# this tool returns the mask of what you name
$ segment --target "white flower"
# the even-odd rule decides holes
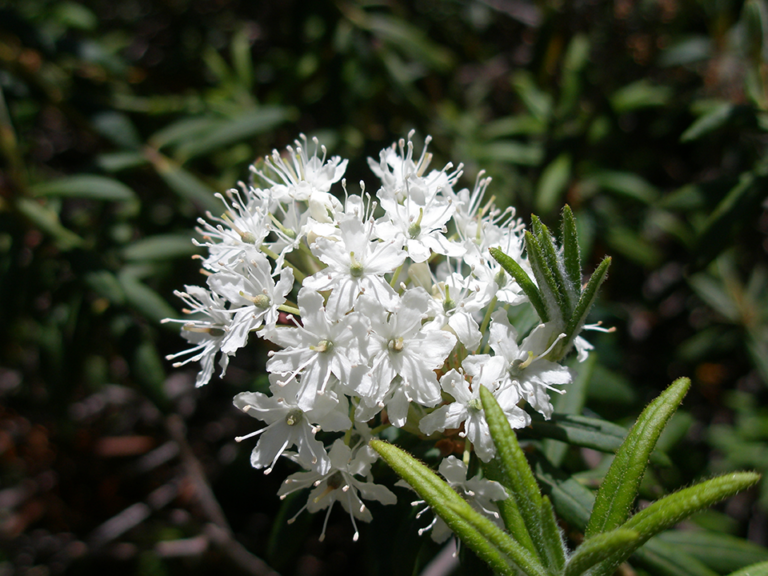
[[[386,505],[396,503],[396,496],[384,486],[373,484],[370,472],[371,465],[377,458],[376,453],[368,446],[358,449],[354,455],[349,447],[345,445],[343,439],[337,439],[329,451],[331,466],[326,472],[299,472],[288,477],[277,493],[282,499],[291,493],[305,488],[314,487],[309,495],[307,503],[289,522],[293,522],[298,515],[306,509],[314,513],[324,508],[328,509],[319,541],[324,540],[327,523],[333,505],[338,501],[349,514],[355,531],[353,540],[357,542],[359,535],[355,519],[370,523],[372,515],[360,498],[378,501]]]
[[[353,215],[339,222],[340,240],[318,238],[312,246],[312,252],[329,267],[304,280],[304,286],[317,291],[331,290],[326,307],[335,317],[340,317],[351,310],[357,297],[362,293],[367,293],[381,301],[386,306],[392,306],[396,300],[397,295],[384,278],[385,274],[392,272],[404,262],[406,255],[398,241],[381,242],[371,240],[373,225],[371,221],[365,223]]]
[[[267,363],[267,370],[273,373],[285,374],[284,383],[300,376],[301,386],[298,396],[298,405],[305,410],[311,409],[317,397],[325,393],[332,376],[338,378],[344,386],[355,388],[368,369],[360,358],[360,354],[365,351],[369,325],[359,313],[351,313],[337,320],[327,315],[321,294],[303,287],[298,296],[298,304],[301,311],[301,324],[294,327],[279,326],[264,337],[285,348],[274,353]]]
[[[285,268],[281,271],[279,280],[276,284],[270,273],[269,261],[260,253],[258,257],[248,262],[242,262],[228,270],[213,274],[208,279],[208,285],[213,291],[227,299],[235,308],[230,308],[229,312],[235,314],[227,335],[223,340],[221,348],[223,352],[231,355],[246,344],[249,332],[259,329],[268,331],[274,328],[278,319],[278,307],[285,303],[287,294],[291,291],[294,279],[291,268]]]
[[[197,229],[206,242],[195,244],[208,247],[209,255],[203,262],[203,266],[211,271],[224,268],[239,260],[250,260],[260,255],[260,247],[266,237],[270,232],[270,224],[268,210],[265,202],[243,186],[242,192],[234,189],[228,191],[226,200],[221,194],[215,194],[223,202],[226,209],[223,215],[219,218],[208,212],[207,217],[216,224],[212,224],[202,218],[197,220],[202,227]]]
[[[280,455],[289,447],[296,446],[301,464],[324,474],[330,469],[331,463],[322,443],[315,438],[316,432],[322,428],[328,431],[344,431],[352,425],[346,414],[348,404],[345,398],[339,399],[332,392],[317,399],[313,409],[304,411],[300,408],[295,399],[298,383],[293,381],[286,387],[276,386],[275,378],[271,376],[273,396],[267,396],[258,392],[243,392],[234,397],[234,405],[251,416],[267,423],[266,427],[245,436],[235,439],[239,442],[257,435],[261,436],[251,455],[251,465],[256,468],[266,468],[265,474],[270,473]]]
[[[547,390],[563,393],[553,386],[569,384],[572,380],[572,376],[568,368],[544,359],[546,355],[565,334],[554,334],[551,324],[540,324],[518,345],[516,341],[518,332],[510,325],[505,312],[500,310],[493,315],[490,331],[490,344],[497,357],[504,361],[497,375],[500,390],[510,388],[518,390],[531,406],[547,418],[551,416],[553,410]]]
[[[455,490],[469,503],[471,507],[497,524],[500,528],[504,528],[497,506],[494,501],[505,500],[508,496],[503,486],[497,482],[475,477],[467,479],[467,467],[464,462],[451,455],[442,461],[438,468],[439,473],[443,476],[448,484]],[[419,530],[419,536],[432,528],[431,537],[434,541],[439,543],[444,541],[453,533],[441,518],[436,515],[432,522],[427,526]],[[420,500],[412,503],[413,507],[426,503]],[[429,507],[418,512],[417,517],[421,516]]]
[[[399,428],[405,424],[409,402],[414,401],[423,406],[433,406],[440,402],[440,388],[435,371],[441,368],[456,343],[456,337],[450,332],[440,330],[422,331],[422,322],[427,310],[429,297],[423,289],[410,289],[404,294],[400,303],[392,313],[387,313],[379,303],[370,298],[361,298],[357,306],[371,321],[371,333],[368,348],[372,371],[363,381],[357,391],[366,407],[374,409],[374,414],[386,404],[390,422]]]
[[[161,322],[177,322],[182,323],[182,336],[195,346],[187,350],[166,356],[166,360],[172,360],[185,355],[191,355],[183,361],[174,363],[173,367],[179,367],[193,361],[200,361],[201,367],[196,379],[196,386],[200,387],[208,382],[212,375],[215,358],[229,329],[231,322],[231,313],[226,309],[225,304],[218,295],[198,286],[186,286],[187,293],[175,292],[190,308],[182,310],[187,314],[199,313],[209,318],[190,320],[165,319]],[[221,377],[225,374],[229,358],[225,353],[220,359]]]

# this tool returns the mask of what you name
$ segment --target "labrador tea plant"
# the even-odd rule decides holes
[[[671,494],[629,517],[640,483],[658,437],[690,386],[687,378],[676,381],[646,409],[618,448],[622,434],[603,421],[575,416],[554,418],[552,426],[539,425],[554,416],[550,393],[564,393],[574,376],[560,361],[573,350],[583,362],[593,347],[580,335],[583,329],[603,329],[584,323],[611,262],[606,257],[584,285],[574,216],[566,205],[558,241],[535,215],[528,231],[512,209],[501,210],[485,195],[492,179],[479,174],[472,189],[457,189],[463,165],[430,170],[429,138],[416,156],[411,134],[367,161],[378,181],[374,197],[361,181],[359,194],[350,194],[343,178],[348,160],[327,156],[325,147],[303,136],[282,155],[276,151],[253,171],[253,183],[219,196],[223,213],[199,219],[207,287],[189,286],[180,294],[191,318],[177,321],[190,348],[168,358],[202,364],[195,384],[202,386],[212,378],[217,358],[221,373],[253,333],[275,345],[267,363],[271,393],[245,392],[234,397],[234,406],[267,425],[238,440],[258,438],[251,454],[252,465],[269,473],[282,455],[305,469],[288,477],[277,492],[281,498],[305,488],[310,491],[302,511],[326,511],[325,523],[336,501],[348,512],[358,540],[357,522],[373,519],[365,501],[393,504],[397,496],[375,481],[370,467],[380,456],[412,487],[435,514],[426,528],[437,542],[454,534],[498,574],[553,575],[608,575],[656,533],[758,481],[756,473],[732,473]],[[565,433],[573,443],[617,453],[597,495],[562,482],[550,493],[558,509],[578,504],[572,514],[586,538],[574,552],[568,550],[548,496],[543,496],[513,430],[527,427],[540,436]],[[443,446],[459,446],[460,457],[446,455],[438,469],[444,480],[414,457],[378,437],[390,426]],[[525,334],[510,312],[530,304],[541,321]]]

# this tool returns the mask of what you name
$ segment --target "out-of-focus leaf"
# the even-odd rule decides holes
[[[223,209],[223,205],[214,197],[214,191],[193,175],[177,164],[158,153],[152,152],[148,157],[160,176],[173,191],[180,197],[192,202],[203,212],[210,211],[214,213],[220,213]]]
[[[517,115],[506,117],[491,121],[484,125],[482,129],[482,137],[486,140],[491,140],[499,138],[513,136],[536,135],[540,135],[544,133],[546,129],[546,125],[539,119],[531,115]]]
[[[96,162],[99,167],[106,172],[113,173],[147,164],[148,162],[145,156],[139,152],[127,151],[129,152],[118,152],[101,154],[96,158]]]
[[[81,246],[85,243],[82,238],[62,225],[57,214],[49,208],[29,198],[19,198],[16,203],[16,208],[37,227],[47,234],[53,237],[60,249],[67,250]]]
[[[478,157],[482,160],[489,161],[510,162],[509,163],[527,166],[532,166],[539,165],[543,159],[544,152],[541,145],[532,143],[528,144],[515,141],[508,140],[506,141],[496,141],[483,146],[477,152]]]
[[[620,114],[629,112],[643,108],[663,106],[667,104],[673,95],[673,90],[669,87],[652,85],[646,80],[641,80],[625,86],[613,93],[610,99],[611,105],[616,113]]]
[[[251,44],[247,27],[243,27],[233,35],[230,47],[233,62],[233,66],[238,78],[243,86],[248,89],[252,88],[253,82],[253,62],[251,56]]]
[[[512,81],[513,86],[528,110],[531,114],[542,122],[547,122],[551,114],[552,108],[552,100],[551,96],[537,87],[533,77],[529,72],[522,71],[515,74]]]
[[[692,36],[676,43],[662,51],[658,61],[659,66],[666,67],[686,65],[702,61],[708,59],[711,55],[713,48],[713,42],[711,38],[703,36]]]
[[[577,415],[553,414],[550,420],[533,419],[529,428],[522,429],[517,433],[522,438],[550,438],[573,445],[591,448],[605,453],[615,453],[625,439],[627,432],[625,428],[601,419],[591,418]],[[654,451],[649,458],[656,465],[671,466],[671,461],[667,455],[659,451]]]
[[[223,122],[208,133],[187,141],[179,145],[176,150],[176,156],[185,160],[234,144],[270,130],[289,119],[292,115],[289,109],[277,106],[267,106],[247,111],[238,116]]]
[[[615,224],[606,231],[606,239],[611,250],[618,252],[637,263],[650,269],[659,265],[663,258],[662,254],[656,246],[638,234],[631,228]]]
[[[690,277],[688,281],[690,285],[699,297],[720,314],[731,322],[738,323],[741,315],[738,305],[733,299],[722,282],[706,273],[699,273]]]
[[[149,143],[156,148],[160,149],[166,146],[171,146],[201,137],[209,133],[222,124],[223,120],[220,118],[212,116],[184,118],[172,123],[153,134],[149,139]]]
[[[52,4],[52,14],[59,23],[68,28],[89,31],[96,29],[98,22],[96,15],[89,9],[85,6],[79,3],[66,1]]]
[[[592,400],[601,402],[607,404],[632,404],[636,399],[636,394],[635,389],[629,381],[619,373],[612,371],[599,363],[595,365],[592,378],[587,389],[587,397]]]
[[[744,221],[743,216],[753,209],[757,209],[765,198],[765,191],[768,184],[768,177],[765,173],[767,167],[763,166],[756,171],[743,173],[737,185],[731,189],[727,195],[718,205],[705,222],[699,235],[697,245],[700,265],[704,264],[723,250],[732,237],[732,232],[742,226]]]
[[[536,208],[540,213],[545,214],[550,212],[561,202],[561,198],[566,189],[570,177],[571,167],[571,156],[567,153],[562,153],[543,170],[538,186],[535,201]]]
[[[111,111],[97,114],[93,117],[92,122],[96,130],[116,145],[121,148],[136,150],[141,146],[141,138],[136,128],[127,115],[121,112]]]
[[[605,190],[621,196],[636,200],[645,204],[649,204],[655,201],[659,194],[656,188],[638,175],[629,172],[611,171],[602,171],[590,175],[589,177],[582,181],[581,186],[589,196],[589,190],[593,188]]]
[[[116,277],[110,272],[106,270],[100,270],[87,273],[84,277],[86,284],[100,295],[115,304],[122,305],[125,301],[125,296],[122,288]]]
[[[34,195],[48,197],[70,197],[112,201],[129,201],[137,199],[134,192],[127,186],[121,182],[112,178],[93,175],[82,175],[61,178],[33,185],[29,188]]]
[[[768,562],[761,562],[761,563],[748,566],[742,569],[732,573],[727,576],[768,576]]]
[[[693,141],[703,136],[724,126],[733,116],[736,106],[726,102],[717,106],[697,119],[680,137],[680,142],[688,142]]]
[[[123,257],[127,260],[157,260],[177,258],[191,255],[198,252],[198,248],[192,243],[189,236],[185,235],[169,234],[149,237],[132,243],[126,246],[123,250]]]
[[[163,367],[163,363],[153,341],[146,337],[136,349],[131,366],[136,379],[155,404],[162,409],[167,408],[168,400],[164,387],[165,377],[165,371]]]
[[[688,184],[661,198],[657,205],[658,207],[670,210],[674,210],[689,211],[702,208],[706,203],[706,197],[701,187],[696,184]]]
[[[715,572],[696,559],[681,550],[662,541],[656,536],[647,541],[642,547],[635,551],[632,557],[632,562],[649,569],[660,576],[718,576]]]
[[[379,13],[366,15],[365,26],[374,34],[394,47],[402,51],[403,55],[417,60],[431,68],[439,71],[448,69],[452,66],[454,58],[450,51],[444,47],[429,40],[422,29],[397,17]]]
[[[118,276],[118,281],[124,293],[127,304],[152,321],[159,324],[164,318],[174,318],[178,316],[176,310],[172,307],[158,294],[148,286],[137,279],[131,274],[121,272]]]
[[[710,568],[721,573],[725,573],[737,570],[749,564],[768,561],[768,549],[740,538],[716,532],[671,530],[658,535],[660,540],[696,558]]]

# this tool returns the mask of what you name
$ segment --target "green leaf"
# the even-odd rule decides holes
[[[152,153],[150,159],[158,174],[173,191],[180,197],[192,202],[202,212],[221,213],[224,209],[222,203],[214,197],[215,192],[198,178],[175,163],[158,153]]]
[[[710,568],[720,573],[727,573],[741,568],[746,565],[761,562],[768,562],[768,549],[743,539],[729,535],[716,532],[696,530],[672,530],[659,534],[658,538],[665,543],[696,558]]]
[[[610,99],[611,105],[614,110],[617,114],[622,114],[644,108],[665,106],[673,96],[674,92],[669,86],[655,86],[644,80],[640,80],[631,84],[625,86],[614,92]]]
[[[587,537],[612,530],[619,527],[628,517],[650,456],[661,433],[668,420],[676,410],[690,386],[690,379],[680,378],[674,382],[654,401],[641,414],[622,445],[606,475],[596,497],[594,508],[586,532]]]
[[[614,554],[625,554],[639,537],[639,532],[620,528],[606,533],[597,535],[584,541],[569,560],[565,570],[564,576],[580,576],[590,568]]]
[[[692,35],[677,42],[662,51],[658,62],[659,66],[665,67],[689,65],[698,62],[710,59],[715,48],[715,41],[711,38],[703,34],[700,35]]]
[[[532,74],[526,71],[521,71],[514,75],[512,83],[517,93],[525,105],[528,111],[542,122],[548,122],[552,111],[552,99],[549,94],[539,89],[536,85]]]
[[[421,62],[430,68],[440,71],[448,70],[453,64],[454,60],[453,54],[447,49],[439,44],[432,42],[423,29],[400,18],[382,13],[368,14],[362,24],[374,34],[400,51],[410,59],[414,59]]]
[[[633,547],[639,547],[652,536],[673,526],[696,512],[707,508],[757,483],[760,479],[760,475],[753,472],[739,472],[721,476],[682,490],[658,500],[629,519],[622,527],[628,529],[635,530],[641,535]],[[601,574],[612,574],[616,567],[627,558],[628,554],[617,555],[601,564]]]
[[[622,427],[601,419],[585,417],[576,415],[554,414],[551,419],[547,421],[534,419],[529,428],[520,430],[518,434],[523,438],[550,438],[573,445],[585,447],[608,453],[615,453],[620,447],[626,436],[627,431]],[[671,462],[666,454],[659,452],[653,452],[649,458],[655,465],[670,466]]]
[[[547,322],[549,319],[548,312],[541,295],[536,285],[518,263],[512,258],[504,253],[498,248],[493,247],[489,250],[493,257],[512,278],[514,278],[528,298],[538,314],[542,322]]]
[[[513,562],[528,575],[546,576],[546,572],[529,552],[477,512],[429,468],[402,450],[383,441],[374,439],[370,441],[370,445],[393,469],[399,475],[411,485],[416,491],[448,525],[460,539],[495,570],[502,574],[516,574]]]
[[[123,151],[103,154],[96,157],[96,162],[99,167],[106,172],[112,173],[144,165],[148,163],[147,159],[142,153],[133,151]]]
[[[532,471],[505,414],[491,392],[485,386],[480,387],[480,395],[491,435],[497,451],[497,457],[504,480],[502,483],[511,493],[510,497],[514,498],[527,532],[541,559],[547,558],[547,550],[549,543],[545,541],[541,523],[542,497]]]
[[[93,175],[79,175],[43,182],[30,187],[31,192],[36,196],[45,197],[71,197],[97,200],[118,201],[131,201],[136,199],[134,192],[127,186],[121,182],[112,178]]]
[[[178,315],[175,309],[170,306],[160,295],[145,284],[135,278],[132,274],[121,272],[117,278],[125,296],[125,299],[128,304],[144,316],[154,322],[160,324],[163,319],[168,318],[174,318]]]
[[[562,572],[565,566],[566,560],[565,552],[566,550],[561,531],[560,531],[550,499],[543,495],[540,511],[540,520],[541,524],[542,540],[545,546],[544,553],[546,560],[545,564],[551,571],[558,574]]]
[[[580,185],[587,187],[596,187],[611,192],[615,194],[641,202],[645,204],[650,204],[658,198],[659,194],[658,190],[644,179],[634,173],[618,171],[609,171],[605,170],[591,175]]]
[[[632,554],[632,563],[649,569],[659,576],[719,576],[695,558],[687,554],[683,550],[669,545],[654,536]]]
[[[214,116],[205,116],[203,117],[184,118],[168,125],[152,135],[149,139],[150,145],[158,149],[168,146],[173,146],[186,141],[200,137],[209,133],[222,124],[222,119]]]
[[[36,201],[29,198],[19,198],[15,205],[18,211],[43,232],[53,237],[60,250],[69,250],[84,245],[84,240],[79,236],[62,225],[59,220],[58,214],[46,206],[40,204]]]
[[[111,111],[107,111],[94,115],[92,122],[95,129],[106,138],[119,147],[130,150],[138,150],[141,146],[142,142],[138,130],[128,116],[121,112]]]
[[[570,312],[567,308],[554,275],[554,271],[549,267],[545,253],[538,240],[530,231],[525,231],[524,235],[529,263],[534,273],[538,287],[546,307],[548,319],[561,324],[567,321]]]
[[[576,300],[571,301],[572,290],[568,290],[558,255],[558,251],[555,246],[553,237],[548,228],[540,220],[536,215],[532,215],[532,229],[536,237],[546,268],[543,272],[547,275],[551,275],[553,281],[553,285],[556,289],[555,294],[556,300],[559,305],[562,317],[565,321],[569,318]],[[534,273],[538,272],[534,266]]]
[[[509,140],[493,142],[481,147],[477,152],[478,160],[483,161],[490,161],[503,162],[525,166],[537,166],[542,162],[544,154],[543,148],[538,144],[530,144]]]
[[[199,251],[198,247],[194,245],[188,235],[170,234],[164,235],[157,235],[133,242],[123,249],[123,257],[127,260],[157,260],[170,259],[189,256]]]
[[[695,140],[726,125],[733,116],[736,106],[733,104],[726,102],[715,107],[697,119],[680,137],[680,142],[690,142]]]
[[[572,163],[570,154],[566,153],[562,153],[543,170],[538,184],[535,200],[536,209],[541,213],[546,214],[550,212],[560,203],[560,199],[565,191],[567,187],[570,177]]]
[[[571,369],[575,371],[576,375],[572,384],[568,386],[567,393],[554,395],[553,406],[555,413],[580,415],[586,400],[586,393],[597,359],[597,354],[591,352],[586,361],[575,366],[571,365]],[[568,448],[568,444],[550,439],[545,439],[543,443],[544,453],[549,461],[557,467],[561,464]]]
[[[597,296],[597,292],[607,276],[607,272],[611,262],[611,257],[605,257],[595,270],[584,288],[566,327],[566,341],[569,342],[576,336],[583,326],[590,310]]]
[[[723,282],[706,273],[699,273],[692,276],[688,279],[688,283],[697,295],[706,303],[730,322],[739,323],[741,316],[741,311],[738,304],[727,290]]]
[[[732,573],[728,576],[768,576],[768,562],[761,562],[763,563],[754,564]]]
[[[254,110],[250,110],[222,123],[211,131],[194,139],[188,140],[177,147],[175,155],[184,161],[234,144],[271,130],[288,119],[292,115],[287,108],[276,106],[265,106]]]
[[[575,294],[580,294],[582,278],[581,260],[576,221],[570,207],[566,204],[563,209],[561,223],[561,231],[563,250],[563,258],[565,270],[570,284],[570,290]]]
[[[496,503],[507,530],[517,541],[533,554],[537,554],[535,546],[525,525],[525,521],[521,515],[514,497],[509,497]],[[502,470],[500,462],[497,458],[493,458],[490,462],[482,465],[484,474],[487,479],[496,481],[504,485],[510,495],[513,493],[513,486],[505,484],[508,480]]]

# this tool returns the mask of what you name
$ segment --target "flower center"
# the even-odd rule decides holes
[[[419,216],[417,220],[409,225],[408,230],[408,234],[411,239],[416,239],[421,233],[421,223],[423,216],[423,208],[420,208],[419,212]]]
[[[483,409],[481,400],[478,398],[474,398],[467,404],[468,408],[474,411],[480,411]]]
[[[344,483],[344,479],[340,471],[336,471],[327,481],[327,486],[335,490],[342,486]]]
[[[253,244],[257,243],[256,242],[256,238],[254,234],[250,232],[241,232],[243,231],[239,232],[241,238],[244,243]]]
[[[390,351],[397,352],[401,352],[404,347],[404,342],[402,337],[397,337],[399,338],[394,338],[389,341],[387,346]]]
[[[350,275],[354,278],[358,278],[362,277],[364,273],[364,269],[362,264],[355,258],[354,252],[350,252]]]
[[[286,424],[290,426],[294,426],[298,424],[301,420],[303,418],[303,414],[301,410],[295,410],[290,412],[286,415],[285,420]]]
[[[331,352],[334,346],[333,342],[329,340],[322,340],[315,346],[310,346],[311,350],[323,353]]]

